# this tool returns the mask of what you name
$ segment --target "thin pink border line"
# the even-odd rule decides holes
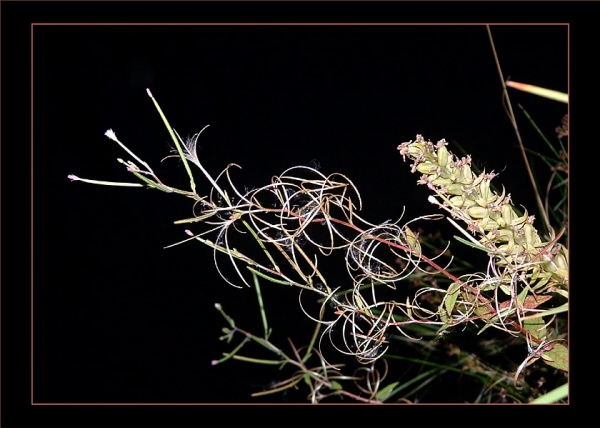
[[[251,402],[243,403],[36,403],[33,399],[34,392],[33,383],[33,313],[34,309],[33,298],[33,275],[33,208],[34,204],[33,197],[33,121],[33,90],[33,30],[34,26],[122,26],[127,25],[150,26],[234,26],[280,26],[299,25],[322,26],[326,25],[347,26],[450,26],[466,25],[471,26],[485,25],[496,26],[517,25],[521,26],[530,25],[567,25],[568,37],[570,41],[570,23],[435,23],[31,23],[30,72],[30,104],[31,108],[30,115],[30,146],[31,150],[30,197],[31,206],[30,219],[30,240],[31,250],[30,254],[31,260],[30,267],[31,273],[30,324],[30,395],[31,405],[61,405],[66,406],[89,405],[134,405],[139,406],[162,405],[220,405],[313,405],[309,403],[255,403]],[[361,403],[321,403],[327,405],[355,405]],[[412,403],[412,405],[447,405],[444,403]],[[568,75],[570,75],[570,51],[568,57]],[[386,404],[406,405],[406,403],[388,403]],[[570,333],[570,314],[568,315],[569,322],[568,329]],[[570,139],[567,144],[570,152]],[[567,111],[570,112],[570,104]],[[500,405],[491,403],[488,405]],[[116,0],[104,0],[108,1],[118,1]],[[570,81],[569,88],[570,94]]]
[[[375,23],[335,23],[327,22],[317,23],[313,22],[297,23],[267,23],[263,22],[249,23],[221,22],[223,23],[204,23],[200,22],[194,23],[154,23],[150,22],[146,23],[48,23],[41,22],[37,23],[31,23],[32,26],[42,25],[49,26],[123,26],[127,25],[136,26],[322,26],[326,25],[335,26],[485,26],[483,25],[498,26],[516,25],[523,26],[559,26],[563,25],[567,26],[571,25],[566,22],[530,23],[519,23],[513,22],[495,23],[491,24],[487,23],[463,23],[459,22],[453,23],[405,23],[401,22]]]

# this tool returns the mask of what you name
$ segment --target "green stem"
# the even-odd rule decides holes
[[[190,178],[190,184],[192,192],[196,192],[196,188],[193,176],[186,158],[184,154],[180,144],[173,130],[158,103],[154,97],[149,89],[147,89],[147,92],[154,104],[170,134],[170,135],[176,146],[179,155]]]
[[[269,332],[268,324],[264,307],[260,286],[257,276],[253,274],[253,280],[255,287],[257,295],[261,317],[262,322],[264,331],[264,336],[265,340],[268,340]]]

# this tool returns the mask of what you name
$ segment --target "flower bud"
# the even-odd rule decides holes
[[[437,155],[438,159],[438,164],[443,167],[444,167],[448,164],[449,158],[449,154],[447,149],[444,145],[438,149]]]
[[[463,177],[461,181],[460,180],[461,183],[466,185],[470,185],[474,182],[474,178],[475,178],[469,165],[466,164],[461,167],[461,169]]]
[[[511,230],[505,229],[500,229],[497,234],[496,237],[496,241],[512,241],[514,238],[513,232]]]
[[[463,195],[464,192],[461,184],[457,183],[454,183],[447,186],[446,185],[446,190],[447,190],[449,194],[456,195]]]
[[[507,204],[501,207],[502,214],[502,218],[508,227],[509,226],[510,226],[515,218],[516,218],[516,215],[512,206],[511,206]]]
[[[485,218],[481,220],[481,225],[480,223],[481,228],[485,231],[490,231],[499,229],[499,224],[494,220],[490,218]]]
[[[480,183],[478,189],[479,187],[479,197],[475,200],[478,204],[484,207],[489,206],[487,205],[496,201],[497,197],[490,188],[490,180],[486,179],[482,179]]]
[[[449,201],[450,205],[455,208],[461,208],[464,206],[466,199],[462,196],[457,195],[450,198]],[[448,191],[450,186],[447,187]]]
[[[555,263],[558,269],[562,269],[566,271],[568,271],[568,263],[566,258],[564,254],[559,253],[555,255],[554,259],[554,263]]]
[[[424,151],[424,144],[422,143],[412,143],[408,148],[408,155],[414,158],[417,158],[420,153]]]
[[[452,183],[451,179],[439,177],[430,182],[437,186],[446,186]]]
[[[527,245],[532,247],[541,242],[541,240],[535,228],[531,224],[527,223],[523,226],[522,230],[524,231],[525,240],[527,244]]]
[[[427,161],[417,165],[416,170],[422,173],[426,174],[430,174],[438,167],[434,163]]]
[[[488,209],[483,207],[476,206],[474,207],[468,208],[467,211],[468,215],[472,218],[485,218],[489,217],[489,211]]]

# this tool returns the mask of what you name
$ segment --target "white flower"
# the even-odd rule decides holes
[[[116,135],[112,129],[108,129],[105,133],[104,135],[108,137],[108,138],[112,140],[117,141],[117,139]]]

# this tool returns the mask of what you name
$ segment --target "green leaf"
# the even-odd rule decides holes
[[[547,316],[560,313],[567,312],[569,308],[568,303],[567,303],[555,308],[549,309],[543,312],[535,313],[531,315],[529,315],[524,319],[538,318]]]
[[[559,387],[532,401],[531,403],[538,404],[549,404],[557,402],[560,400],[568,397],[568,383]]]
[[[488,248],[487,248],[480,244],[476,244],[472,242],[466,240],[458,236],[454,235],[453,237],[458,241],[464,244],[473,248],[481,250],[488,253],[492,252],[493,251]]]
[[[246,266],[248,270],[249,270],[256,275],[257,275],[272,282],[285,285],[291,285],[290,281],[279,280],[269,276],[255,269],[250,266]]]
[[[376,396],[377,400],[382,401],[386,399],[386,398],[399,383],[400,382],[393,382],[382,389],[378,392]]]
[[[543,318],[531,318],[525,320],[523,324],[524,329],[530,333],[532,337],[536,338],[542,341],[547,339],[547,332]]]
[[[192,192],[196,193],[196,188],[193,176],[188,163],[187,159],[184,154],[179,141],[174,132],[174,129],[170,125],[167,119],[155,98],[153,96],[149,89],[147,89],[147,93],[152,100],[168,131],[171,137],[175,144],[180,158],[185,168],[190,179],[190,185]]]
[[[332,381],[331,384],[330,389],[333,390],[341,390],[343,389],[342,385],[338,382],[336,381]]]
[[[547,350],[542,354],[542,358],[546,364],[558,369],[568,372],[568,349],[565,345],[559,344],[554,344],[552,348]]]
[[[459,295],[458,291],[460,290],[462,284],[454,282],[456,283],[451,284],[447,292],[447,296],[445,300],[445,308],[449,316],[451,316],[454,306]]]

